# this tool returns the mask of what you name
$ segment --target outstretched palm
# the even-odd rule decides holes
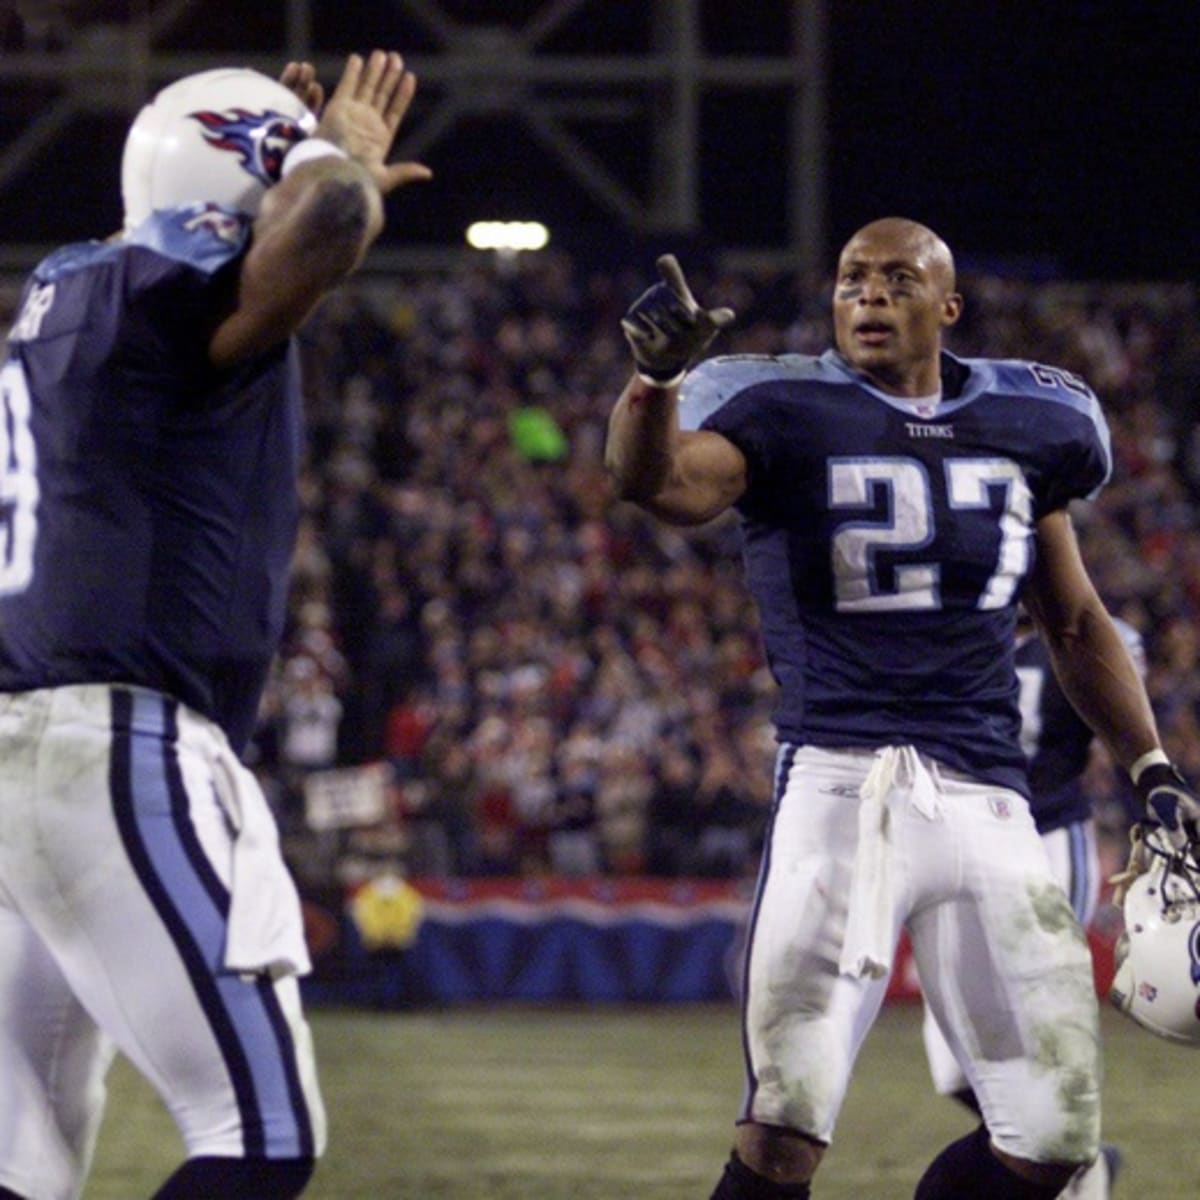
[[[403,59],[398,53],[376,50],[365,60],[355,53],[349,56],[341,78],[321,113],[315,136],[325,138],[344,149],[349,156],[368,170],[383,194],[411,182],[431,178],[432,172],[423,164],[415,162],[387,163],[386,159],[416,91],[416,77],[405,69]]]

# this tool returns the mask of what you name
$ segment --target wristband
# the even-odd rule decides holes
[[[1161,747],[1156,747],[1140,756],[1131,766],[1129,773],[1132,781],[1136,787],[1140,777],[1149,767],[1160,764],[1170,766],[1170,760]]]
[[[327,157],[349,158],[347,152],[329,140],[318,137],[308,137],[294,144],[284,155],[280,178],[286,178],[289,172],[306,162]]]
[[[638,369],[635,373],[640,381],[651,388],[666,390],[677,387],[681,384],[687,373],[686,368],[681,370],[674,376],[665,380],[655,378]]]

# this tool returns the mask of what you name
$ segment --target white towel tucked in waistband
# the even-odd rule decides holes
[[[214,760],[218,796],[236,831],[233,851],[230,907],[224,961],[227,970],[245,974],[269,973],[273,978],[310,973],[311,963],[305,941],[301,905],[296,887],[282,857],[276,824],[256,779],[228,749],[220,751]]]
[[[846,930],[839,962],[840,973],[858,978],[883,979],[890,971],[894,954],[893,915],[894,898],[891,865],[893,844],[889,800],[895,794],[909,795],[916,810],[929,819],[935,819],[939,809],[935,783],[913,746],[887,746],[876,752],[875,761],[861,787],[858,821],[858,841],[850,887]]]

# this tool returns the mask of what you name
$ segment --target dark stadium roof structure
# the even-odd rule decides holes
[[[231,62],[275,72],[288,57],[312,58],[331,81],[347,52],[381,46],[403,50],[421,82],[397,153],[427,160],[437,173],[433,201],[401,196],[377,264],[418,263],[460,246],[467,223],[480,218],[541,219],[559,244],[584,254],[634,253],[644,262],[659,249],[696,245],[748,260],[820,270],[848,233],[868,219],[896,211],[931,224],[965,260],[1021,271],[1092,278],[1193,278],[1200,258],[1192,120],[1200,47],[1179,6],[1016,1],[987,7],[950,0],[899,0],[881,5],[804,0],[293,0],[0,0],[0,266],[26,267],[38,248],[116,228],[118,163],[126,124],[142,102],[166,81],[188,71]]]

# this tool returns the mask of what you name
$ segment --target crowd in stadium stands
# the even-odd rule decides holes
[[[329,841],[304,836],[304,779],[315,770],[382,761],[390,765],[389,820],[333,847],[418,874],[643,873],[740,877],[753,871],[771,795],[773,683],[761,657],[754,616],[741,583],[736,529],[728,522],[681,534],[612,501],[601,462],[606,418],[630,367],[618,320],[653,270],[588,273],[557,252],[545,251],[445,275],[363,279],[328,300],[303,337],[311,440],[286,642],[251,750],[293,850]],[[1169,755],[1200,781],[1200,312],[1191,285],[1034,284],[992,275],[966,276],[966,315],[949,340],[954,352],[1035,359],[1080,372],[1100,395],[1112,429],[1116,470],[1098,501],[1076,512],[1085,559],[1106,603],[1145,636],[1150,688]],[[739,322],[714,347],[720,353],[820,352],[831,342],[827,294],[802,290],[793,278],[708,275],[688,264],[697,294],[737,309]],[[1127,818],[1117,776],[1100,760],[1089,777],[1102,825],[1118,835]]]
[[[618,318],[644,281],[630,272],[587,274],[562,255],[544,252],[444,276],[362,282],[328,301],[304,339],[312,454],[304,478],[304,525],[295,564],[290,630],[255,744],[259,770],[272,782],[286,833],[303,829],[302,780],[314,769],[384,760],[392,767],[391,822],[358,840],[366,853],[398,856],[410,874],[644,873],[739,877],[753,870],[771,794],[773,688],[740,576],[736,530],[729,522],[682,535],[612,501],[601,462],[606,419],[629,368]],[[956,353],[1034,358],[1079,372],[1100,394],[1111,424],[1116,464],[1113,482],[1077,519],[1086,560],[1106,601],[1147,639],[1151,688],[1170,755],[1200,779],[1200,440],[1193,414],[1200,391],[1200,312],[1189,286],[1034,285],[990,275],[966,278],[967,314],[950,341]],[[695,272],[698,293],[738,310],[738,324],[716,347],[721,353],[821,352],[830,341],[827,296],[783,276],[752,279]],[[1090,777],[1101,818],[1112,829],[1123,826],[1122,788],[1102,761]]]

